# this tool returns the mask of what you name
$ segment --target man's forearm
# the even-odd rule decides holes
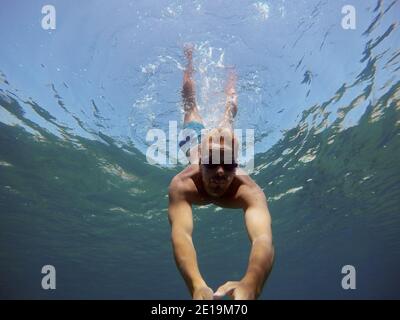
[[[172,231],[172,240],[175,260],[178,268],[180,271],[185,281],[188,288],[192,295],[195,288],[201,286],[206,285],[200,273],[198,266],[196,252],[192,240],[190,236],[181,232],[176,232]]]
[[[261,237],[259,239],[255,239],[252,245],[249,261],[249,264],[245,275],[242,280],[254,287],[257,297],[261,292],[264,284],[272,268],[274,256],[274,250],[272,242],[269,238]]]

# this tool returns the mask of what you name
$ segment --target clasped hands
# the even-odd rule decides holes
[[[229,281],[219,287],[214,293],[211,288],[206,285],[199,286],[193,290],[193,300],[209,300],[220,299],[224,297],[224,296],[228,296],[235,300],[253,300],[257,298],[256,290],[253,285],[250,284],[243,280],[239,281]]]

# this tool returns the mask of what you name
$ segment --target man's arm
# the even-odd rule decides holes
[[[193,222],[191,206],[182,194],[180,190],[181,186],[181,182],[178,180],[173,180],[169,188],[169,219],[171,226],[171,235],[174,255],[177,266],[181,273],[191,294],[194,299],[212,299],[213,295],[213,291],[207,286],[200,273],[197,261],[196,252],[192,240]]]
[[[245,212],[245,220],[246,226],[252,246],[247,271],[242,281],[249,284],[254,288],[257,298],[261,292],[265,282],[272,268],[274,256],[274,250],[272,240],[271,219],[267,204],[266,198],[261,189],[252,195]]]
[[[214,296],[217,298],[225,295],[229,295],[238,300],[256,299],[260,295],[265,282],[272,268],[274,256],[274,250],[272,240],[271,220],[265,196],[262,190],[258,188],[255,190],[249,190],[244,193],[244,200],[245,222],[249,237],[252,244],[248,267],[245,276],[239,281],[230,281],[226,283],[217,290]]]

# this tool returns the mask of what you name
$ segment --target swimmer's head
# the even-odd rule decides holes
[[[200,151],[200,168],[203,184],[207,193],[214,197],[220,197],[227,191],[233,180],[236,173],[237,163],[238,143],[232,129],[228,128],[216,128],[209,131],[202,139]]]

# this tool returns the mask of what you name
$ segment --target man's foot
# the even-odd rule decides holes
[[[192,47],[194,46],[190,43],[184,45],[184,52],[185,56],[189,63],[192,61],[192,55],[194,47]]]

